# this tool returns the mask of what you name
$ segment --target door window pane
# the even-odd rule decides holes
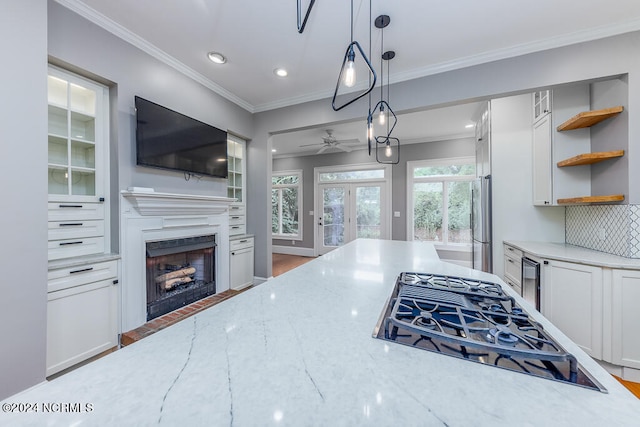
[[[356,190],[356,238],[380,238],[381,234],[381,220],[380,216],[381,208],[381,186],[369,186],[365,187],[358,187]]]
[[[298,235],[298,188],[284,188],[281,190],[282,194],[282,215],[281,224],[282,228],[281,233],[286,235],[291,234]]]
[[[470,209],[471,209],[471,182],[450,182],[448,186],[448,243],[471,243]]]
[[[443,203],[443,182],[414,183],[414,193],[414,240],[437,241],[442,241]]]
[[[325,188],[323,192],[323,240],[324,246],[334,247],[344,244],[344,216],[345,194],[345,189],[337,186],[332,188]]]

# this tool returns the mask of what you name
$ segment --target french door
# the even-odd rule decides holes
[[[358,238],[367,238],[388,239],[390,232],[386,195],[386,184],[382,182],[368,183],[335,183],[319,184],[317,194],[317,206],[319,210],[317,218],[316,252],[320,255]]]

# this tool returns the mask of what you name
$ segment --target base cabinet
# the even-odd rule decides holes
[[[118,289],[116,276],[108,277],[110,271],[116,272],[116,260],[70,269],[53,270],[49,272],[49,288],[57,290],[48,292],[47,315],[47,350],[46,375],[49,376],[86,360],[118,345]],[[64,283],[69,286],[60,286]]]
[[[249,237],[230,241],[230,288],[236,290],[244,288],[253,284],[254,278],[254,241],[253,237]]]
[[[640,271],[632,270],[612,270],[611,303],[611,363],[640,370],[640,331],[638,327],[640,323],[640,311],[637,306],[640,301]]]
[[[543,268],[543,296],[542,313],[555,325],[590,356],[602,360],[603,336],[603,269],[599,267],[551,260],[547,260]]]

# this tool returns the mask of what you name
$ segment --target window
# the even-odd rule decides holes
[[[302,240],[302,170],[295,171],[285,171],[273,172],[272,177],[272,234],[274,238],[282,238],[296,240]]]
[[[456,158],[411,162],[407,163],[409,205],[408,240],[430,241],[440,245],[455,248],[470,247],[472,240],[470,219],[471,211],[471,183],[475,177],[475,158]]]

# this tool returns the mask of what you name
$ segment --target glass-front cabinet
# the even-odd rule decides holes
[[[107,113],[104,108],[105,88],[96,84],[54,68],[50,68],[48,78],[48,190],[51,199],[61,200],[82,198],[88,201],[95,200],[96,196],[103,198],[104,170],[101,166],[104,159],[103,150],[105,145],[104,136],[106,124],[104,118]]]
[[[237,201],[231,204],[229,211],[230,233],[231,236],[244,235],[246,232],[246,216],[245,212],[246,164],[246,141],[229,133],[227,141],[228,147],[228,176],[227,193],[228,197],[237,199]]]

